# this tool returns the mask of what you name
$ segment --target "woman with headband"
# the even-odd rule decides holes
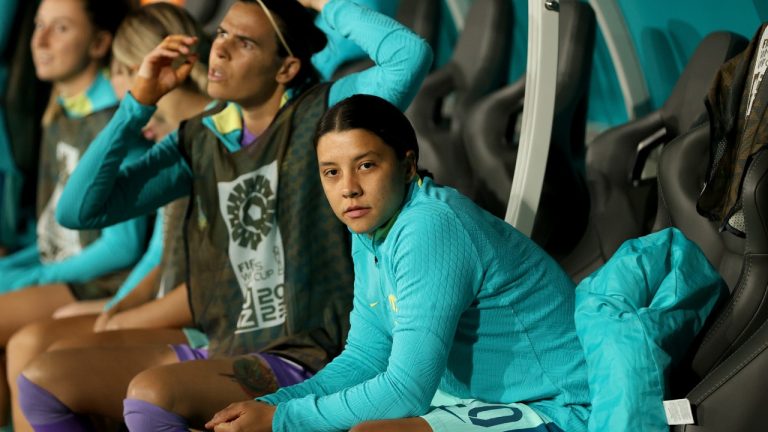
[[[219,27],[209,60],[208,93],[222,103],[184,124],[179,131],[152,148],[137,162],[120,169],[119,162],[130,147],[132,133],[152,115],[154,103],[185,77],[196,58],[192,50],[196,39],[184,36],[170,36],[141,63],[136,82],[107,129],[99,136],[62,198],[64,204],[58,216],[65,225],[81,228],[100,226],[152,210],[178,197],[189,196],[191,202],[185,226],[190,308],[196,324],[211,340],[207,352],[184,346],[146,346],[104,351],[86,367],[78,363],[39,389],[38,395],[65,414],[58,417],[73,424],[83,421],[68,409],[114,416],[119,413],[114,393],[105,394],[103,382],[128,387],[124,418],[131,430],[180,430],[203,425],[216,411],[235,401],[267,393],[310,377],[341,351],[346,335],[353,286],[348,231],[335,217],[323,197],[312,140],[315,125],[328,106],[355,93],[373,93],[404,109],[414,96],[432,61],[428,44],[391,19],[346,0],[303,0],[321,13],[329,26],[350,38],[368,52],[377,66],[333,83],[318,85],[309,58],[323,46],[324,36],[313,24],[311,15],[295,0],[236,1]],[[69,350],[44,354],[24,374],[35,385],[38,372],[49,371],[65,360]],[[67,379],[85,377],[74,392]],[[23,405],[33,414],[40,404]]]

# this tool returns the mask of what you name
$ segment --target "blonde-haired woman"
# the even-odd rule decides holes
[[[18,431],[30,430],[29,425],[17,406],[15,381],[21,370],[39,354],[49,349],[61,349],[77,346],[105,346],[129,343],[166,342],[171,343],[188,342],[189,338],[180,330],[182,325],[188,318],[185,289],[173,290],[181,281],[183,260],[176,259],[179,255],[181,220],[187,204],[181,200],[167,205],[163,211],[159,211],[149,248],[116,294],[105,306],[104,302],[76,302],[59,309],[55,314],[59,319],[46,319],[28,325],[17,332],[8,344],[8,378],[13,387],[14,429]],[[196,51],[206,57],[209,44],[201,28],[185,10],[167,3],[156,3],[135,10],[125,18],[117,31],[112,46],[111,75],[112,87],[121,99],[132,84],[135,72],[144,56],[168,35],[181,33],[196,35],[198,40]],[[148,146],[176,129],[181,121],[203,110],[210,100],[204,92],[207,82],[207,70],[204,64],[197,63],[185,84],[168,94],[158,103],[159,109],[142,130]],[[94,333],[96,331],[139,328],[152,330]],[[172,291],[172,295],[156,299]]]

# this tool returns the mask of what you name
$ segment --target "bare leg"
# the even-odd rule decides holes
[[[143,400],[187,419],[191,427],[204,430],[204,424],[216,413],[231,403],[253,398],[253,393],[264,394],[275,391],[277,387],[273,373],[260,358],[252,356],[243,357],[192,361],[154,368],[143,372],[136,376],[129,386],[128,398]],[[247,369],[252,373],[251,377],[263,377],[246,384],[250,389],[248,393],[234,377],[233,370],[236,361],[248,362]]]
[[[24,288],[23,290],[0,295],[0,345],[5,346],[12,335],[22,327],[38,320],[50,318],[56,309],[66,304],[77,301],[65,284],[53,284]]]
[[[432,429],[426,421],[419,417],[410,418],[389,420],[382,420],[366,422],[358,425],[349,430],[352,432],[432,432]]]
[[[149,368],[178,362],[175,352],[165,344],[150,344],[146,345],[97,347],[50,351],[38,357],[23,371],[26,378],[50,392],[74,412],[102,415],[116,419],[122,419],[122,402],[129,384],[136,374]]]
[[[7,351],[7,378],[11,393],[11,402],[13,417],[14,432],[31,432],[32,428],[25,419],[18,404],[18,390],[15,382],[22,370],[35,358],[46,351],[53,342],[65,337],[76,337],[90,333],[97,316],[91,315],[57,320],[51,319],[43,320],[27,325],[13,335],[8,343]]]

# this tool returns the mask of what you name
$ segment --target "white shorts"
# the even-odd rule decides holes
[[[488,403],[473,399],[461,399],[438,390],[431,403],[431,410],[422,417],[430,426],[434,432],[506,432],[510,431],[525,432],[564,432],[549,419],[522,403],[501,404],[497,403]]]

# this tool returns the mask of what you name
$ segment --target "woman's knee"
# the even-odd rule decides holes
[[[25,363],[31,360],[40,353],[44,352],[51,342],[50,337],[49,321],[43,321],[37,322],[24,326],[12,335],[8,342],[6,350],[11,367],[17,367],[22,368],[24,364],[18,365],[14,365],[15,361]]]
[[[177,400],[175,389],[176,387],[173,377],[169,372],[167,367],[160,366],[142,371],[133,378],[128,387],[127,394],[127,398],[139,400],[150,403],[166,410],[172,411]]]

